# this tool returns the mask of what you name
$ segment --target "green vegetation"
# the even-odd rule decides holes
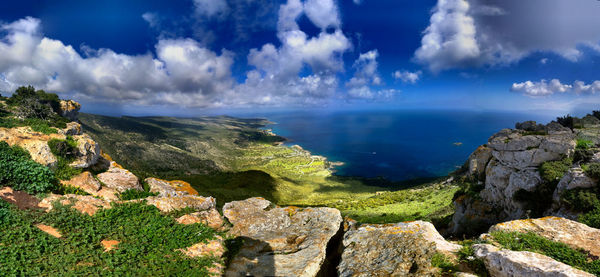
[[[591,148],[595,146],[594,142],[590,140],[581,139],[577,139],[576,149],[575,150],[573,158],[574,162],[580,162],[585,163],[591,160],[592,156],[593,156],[594,152]]]
[[[434,254],[431,260],[431,265],[440,269],[443,274],[450,274],[454,272],[459,272],[458,266],[450,259],[445,255],[439,252]]]
[[[489,276],[489,272],[487,270],[483,261],[476,258],[472,246],[477,243],[481,243],[478,241],[467,240],[462,242],[463,246],[458,252],[459,263],[464,264],[473,271],[476,275],[481,277],[485,277]]]
[[[600,275],[600,260],[596,259],[589,259],[589,254],[579,249],[574,249],[563,243],[551,241],[533,233],[505,232],[495,232],[491,234],[495,241],[506,248],[515,251],[527,251],[536,252],[542,254],[569,265],[591,273],[596,275]]]
[[[0,186],[10,186],[17,190],[23,190],[31,194],[41,193],[50,191],[56,188],[56,179],[53,173],[50,169],[31,160],[28,152],[21,148],[16,146],[10,147],[7,143],[2,141],[0,144]]]
[[[68,136],[65,140],[55,139],[51,139],[48,143],[52,153],[57,159],[57,164],[53,170],[57,178],[61,180],[68,180],[77,175],[81,173],[81,169],[75,169],[69,165],[75,160],[75,156],[77,152],[77,144],[71,136]]]
[[[213,263],[221,263],[220,259],[213,257],[189,258],[177,250],[215,238],[216,232],[203,224],[182,225],[177,223],[174,218],[162,215],[155,207],[140,203],[117,204],[111,209],[98,211],[94,216],[88,216],[68,207],[57,204],[51,213],[28,211],[20,211],[0,199],[0,257],[0,276],[170,276],[208,276],[208,269],[215,266]],[[57,227],[63,237],[59,239],[48,235],[34,226],[39,223]],[[101,245],[101,240],[116,240],[120,242],[114,250],[106,253]]]
[[[545,162],[539,167],[540,174],[543,180],[547,183],[552,184],[555,186],[569,169],[573,162],[572,158],[565,158],[565,159],[558,161]]]
[[[152,196],[157,196],[158,194],[159,193],[155,193],[133,189],[130,189],[120,193],[119,198],[122,200],[128,200],[141,199],[146,198]]]
[[[240,119],[224,116],[187,119],[164,117],[144,117],[140,118],[126,117],[117,118],[85,114],[80,114],[79,118],[85,131],[93,137],[111,157],[140,177],[155,177],[171,180],[182,180],[188,182],[202,195],[216,197],[218,206],[231,201],[261,196],[279,205],[310,206],[329,206],[341,209],[343,214],[363,222],[394,222],[419,219],[443,221],[452,213],[451,203],[453,195],[458,188],[454,186],[429,187],[420,182],[409,184],[394,183],[377,179],[343,178],[332,175],[329,162],[322,157],[314,156],[299,148],[279,145],[283,138],[261,130],[268,122],[262,119]]]
[[[584,139],[579,138],[581,139],[577,139],[576,144],[576,148],[583,149],[589,149],[595,145],[593,141]]]
[[[587,213],[581,215],[578,219],[580,222],[594,228],[600,229],[600,206],[596,206],[595,209]]]
[[[582,168],[586,174],[588,176],[593,179],[598,180],[600,180],[600,163],[592,163],[590,164],[589,164],[584,167],[582,165]]]

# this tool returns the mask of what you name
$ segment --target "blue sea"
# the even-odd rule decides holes
[[[398,181],[422,177],[444,176],[461,166],[478,146],[486,143],[489,137],[503,128],[513,128],[516,122],[531,120],[546,123],[554,118],[547,115],[526,114],[495,112],[435,111],[353,111],[319,112],[277,112],[259,115],[277,123],[267,127],[276,133],[289,139],[288,145],[297,144],[317,155],[325,156],[331,161],[344,162],[343,166],[337,167],[337,175],[369,177],[384,177],[390,180]]]

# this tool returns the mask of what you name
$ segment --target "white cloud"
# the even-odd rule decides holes
[[[369,99],[369,100],[389,98],[400,91],[389,89],[379,89],[375,87],[382,85],[382,80],[377,70],[378,66],[377,57],[378,59],[379,54],[377,50],[373,50],[360,54],[353,66],[355,71],[353,77],[347,81],[345,85],[348,91],[348,95],[350,98],[361,99]]]
[[[417,61],[428,66],[430,70],[435,72],[447,69],[474,66],[506,64],[514,63],[535,52],[550,52],[555,53],[570,61],[577,62],[582,54],[581,48],[586,47],[600,52],[600,29],[595,26],[600,25],[600,5],[595,1],[547,0],[530,0],[525,2],[518,0],[438,0],[430,19],[430,24],[425,31],[420,48],[414,53]]]
[[[540,63],[544,65],[548,63],[549,61],[549,59],[547,58],[542,58],[540,61]]]
[[[407,83],[414,84],[418,82],[422,74],[422,71],[411,72],[409,71],[404,70],[402,71],[396,71],[391,75],[396,79],[398,79],[405,83]]]
[[[341,24],[339,16],[338,8],[334,1],[335,0],[307,0],[304,4],[304,9],[307,16],[315,25],[322,29],[325,29],[329,27],[338,28]]]
[[[211,17],[215,16],[217,17],[225,15],[228,11],[228,5],[226,0],[193,0],[195,10],[196,14],[202,16]]]
[[[582,81],[576,81],[572,84],[563,84],[559,79],[553,79],[548,82],[545,79],[538,82],[527,81],[520,83],[514,83],[511,88],[511,91],[522,93],[529,96],[545,96],[552,95],[556,93],[592,94],[600,93],[600,81],[595,81],[589,84],[586,84]]]

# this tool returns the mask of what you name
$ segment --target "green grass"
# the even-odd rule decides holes
[[[91,217],[80,213],[66,206],[57,205],[53,211],[47,214],[40,212],[20,211],[0,199],[0,258],[0,276],[165,276],[208,276],[208,268],[213,267],[213,262],[221,263],[220,259],[213,257],[191,258],[186,257],[176,250],[213,239],[216,235],[215,231],[202,224],[183,225],[177,224],[174,218],[162,215],[154,206],[149,206],[142,203],[115,204],[113,209],[101,210]],[[63,237],[59,239],[50,236],[34,227],[38,222],[58,228]],[[105,252],[100,243],[104,239],[121,241],[116,250]]]
[[[589,254],[579,249],[574,249],[563,243],[551,241],[533,233],[505,232],[493,232],[491,234],[494,240],[505,248],[515,251],[527,251],[539,253],[550,257],[556,260],[596,275],[600,275],[600,260],[596,259],[590,259]]]
[[[584,139],[578,138],[576,142],[576,148],[579,149],[589,149],[595,145],[593,141]]]

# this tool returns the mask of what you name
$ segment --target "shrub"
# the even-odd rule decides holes
[[[539,167],[540,174],[543,180],[544,181],[554,185],[555,186],[569,169],[573,162],[572,158],[565,158],[565,159],[558,161],[545,162]]]
[[[600,228],[600,206],[596,206],[596,208],[590,212],[588,213],[583,214],[579,216],[578,221],[591,227],[596,228]]]
[[[592,163],[590,164],[584,168],[583,168],[586,174],[587,175],[591,178],[598,180],[600,179],[600,163]]]
[[[50,191],[56,187],[56,179],[52,171],[48,168],[31,160],[29,154],[24,150],[18,147],[11,147],[5,142],[0,142],[0,184],[11,186],[16,190],[23,190],[31,194],[46,192]]]
[[[600,111],[596,110],[594,111],[592,111],[592,115],[597,118],[600,119]]]
[[[590,149],[586,149],[576,148],[574,152],[573,161],[576,162],[581,162],[585,163],[590,161],[594,154],[594,151]]]
[[[561,198],[561,202],[565,205],[570,209],[574,211],[581,212],[587,212],[592,210],[597,207],[600,207],[600,201],[597,191],[592,189],[586,189],[578,188],[576,189],[568,190],[562,193]]]
[[[453,261],[443,254],[438,252],[434,254],[431,260],[431,265],[440,269],[442,273],[450,273],[459,271],[457,265],[453,263]]]
[[[558,117],[556,120],[558,123],[565,127],[572,129],[574,128],[574,121],[573,117],[568,114],[568,115],[562,117]]]
[[[65,158],[65,159],[74,158],[77,150],[77,144],[71,136],[68,136],[66,140],[56,139],[52,139],[48,141],[48,145],[51,151],[55,156]]]
[[[576,144],[576,148],[581,149],[588,149],[594,146],[594,142],[590,140],[582,139],[577,139]]]
[[[137,190],[133,189],[128,189],[120,194],[119,197],[122,200],[127,200],[142,199],[147,197],[156,196],[159,194],[150,192]]]

